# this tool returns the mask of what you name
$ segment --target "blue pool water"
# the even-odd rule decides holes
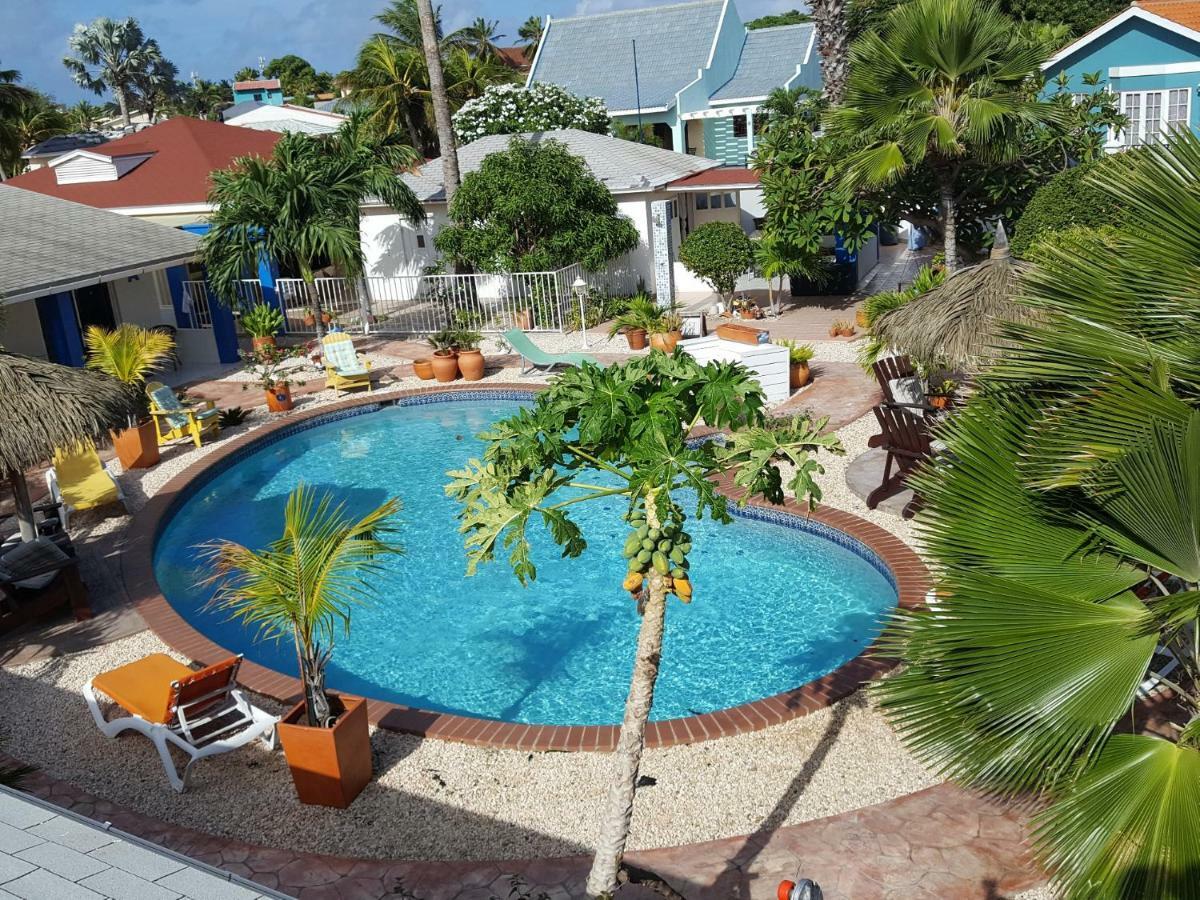
[[[328,679],[330,687],[418,707],[528,723],[555,724],[619,724],[639,627],[634,604],[620,586],[626,567],[620,551],[626,533],[619,500],[574,506],[590,547],[580,559],[565,560],[539,525],[531,530],[539,579],[523,589],[505,562],[491,563],[467,579],[454,502],[444,495],[445,472],[481,452],[474,434],[517,408],[518,401],[487,399],[399,406],[332,421],[289,435],[245,456],[194,492],[175,512],[155,547],[155,572],[166,599],[193,625],[221,645],[269,667],[295,675],[291,645],[257,641],[244,627],[203,608],[211,593],[197,583],[203,578],[195,545],[220,537],[258,548],[278,536],[286,494],[301,481],[336,493],[352,512],[364,512],[396,494],[404,503],[400,541],[407,553],[388,562],[374,601],[354,611],[351,634],[336,647]],[[881,618],[896,604],[896,591],[879,563],[812,531],[739,516],[729,526],[689,519],[694,600],[688,607],[671,598],[667,612],[664,656],[652,717],[662,719],[726,708],[800,686],[861,653],[878,634]]]

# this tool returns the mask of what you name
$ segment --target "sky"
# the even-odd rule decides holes
[[[75,85],[60,60],[68,53],[67,38],[76,23],[87,22],[101,16],[138,18],[147,36],[157,40],[165,56],[177,65],[182,79],[194,74],[213,81],[231,77],[238,68],[293,52],[307,59],[318,69],[336,73],[351,66],[359,45],[377,29],[372,17],[387,4],[385,0],[133,0],[0,0],[0,68],[20,70],[25,84],[39,88],[67,105],[83,98],[99,102],[95,95]],[[444,27],[451,32],[478,17],[501,20],[502,44],[518,44],[517,27],[531,15],[561,17],[664,4],[664,0],[442,0]],[[803,5],[795,0],[736,0],[743,20]]]

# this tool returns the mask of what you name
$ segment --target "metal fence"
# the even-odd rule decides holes
[[[211,300],[206,281],[182,281],[181,307],[183,312],[187,314],[191,329],[212,329],[212,321],[211,302],[216,302]]]

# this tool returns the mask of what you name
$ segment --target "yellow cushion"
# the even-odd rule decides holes
[[[156,653],[104,673],[93,679],[93,687],[105,694],[127,711],[155,723],[166,724],[171,716],[172,683],[186,678],[194,674],[189,667],[162,653]]]
[[[84,510],[115,502],[119,499],[116,485],[104,469],[93,444],[69,453],[60,450],[55,456],[54,464],[61,493],[69,506],[77,510]]]

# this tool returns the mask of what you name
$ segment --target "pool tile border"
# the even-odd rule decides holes
[[[150,628],[172,649],[205,665],[231,654],[193,628],[164,598],[153,574],[153,546],[173,507],[237,458],[311,425],[376,411],[386,405],[420,405],[437,402],[450,392],[457,399],[521,399],[543,388],[539,385],[479,384],[468,387],[448,385],[353,398],[312,410],[292,413],[269,425],[231,440],[175,476],[133,517],[121,557],[121,572],[128,595]],[[646,747],[657,748],[698,742],[767,728],[826,707],[890,670],[897,662],[877,654],[873,647],[837,669],[801,687],[752,702],[706,714],[648,723]],[[611,751],[616,745],[618,726],[560,726],[513,723],[424,710],[367,698],[370,721],[386,729],[480,746],[531,751]],[[893,534],[848,512],[821,505],[813,511],[788,499],[781,507],[751,498],[739,514],[769,520],[804,518],[806,530],[818,531],[862,556],[894,582],[900,608],[922,607],[930,584],[928,572],[918,556]],[[247,660],[241,670],[240,682],[252,691],[287,703],[299,697],[299,681]],[[741,494],[729,477],[717,485],[725,495],[737,500]]]

